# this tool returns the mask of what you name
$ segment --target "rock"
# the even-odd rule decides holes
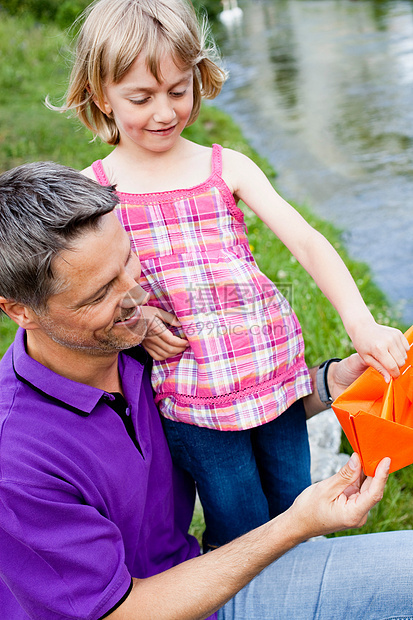
[[[310,443],[311,457],[311,473],[312,481],[316,482],[326,478],[337,472],[348,460],[348,455],[340,453],[340,446],[342,429],[332,409],[319,413],[307,422]]]

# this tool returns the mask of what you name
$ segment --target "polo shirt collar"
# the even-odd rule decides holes
[[[80,415],[85,416],[90,414],[105,393],[104,391],[69,379],[55,373],[32,358],[27,354],[25,345],[26,337],[26,331],[19,327],[13,345],[13,368],[16,375],[19,380],[41,393],[52,399],[59,401],[62,405]]]

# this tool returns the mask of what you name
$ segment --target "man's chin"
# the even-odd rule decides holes
[[[124,325],[121,330],[112,328],[109,332],[91,334],[87,337],[82,337],[82,334],[77,335],[73,330],[56,330],[53,325],[43,324],[43,330],[47,337],[55,343],[67,349],[94,356],[114,354],[126,349],[129,349],[140,344],[146,335],[148,327],[148,323],[146,319],[142,317],[131,326]]]
[[[113,339],[113,343],[118,351],[131,348],[140,344],[144,339],[147,333],[148,327],[148,322],[146,318],[141,317],[137,322],[130,326],[125,324],[123,327],[127,335],[124,337],[117,336]]]

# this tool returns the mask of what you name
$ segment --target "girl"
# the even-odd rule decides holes
[[[157,319],[143,345],[154,359],[152,381],[174,460],[196,479],[206,521],[205,547],[219,546],[285,510],[310,481],[309,449],[302,398],[311,391],[300,325],[285,298],[259,270],[251,254],[238,201],[242,200],[264,221],[298,259],[339,312],[351,341],[364,360],[390,378],[405,361],[408,343],[400,331],[376,324],[350,275],[334,248],[279,196],[260,170],[243,154],[215,145],[209,149],[182,138],[181,131],[196,120],[202,97],[215,98],[227,77],[206,45],[205,28],[198,24],[193,8],[186,0],[98,0],[88,9],[78,40],[77,51],[64,110],[73,109],[86,126],[115,148],[104,160],[97,161],[83,173],[103,184],[116,184],[120,204],[117,212],[142,263],[142,287],[150,293],[151,317]]]

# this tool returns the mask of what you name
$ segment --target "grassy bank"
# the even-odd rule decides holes
[[[48,159],[80,169],[108,153],[110,148],[98,141],[90,143],[91,136],[75,121],[48,110],[43,103],[47,93],[57,104],[63,95],[68,75],[70,53],[68,39],[62,31],[51,25],[37,24],[27,19],[17,19],[0,12],[0,171],[25,162]],[[306,344],[307,362],[313,365],[328,357],[337,356],[344,357],[353,350],[337,314],[299,264],[273,235],[249,210],[245,208],[250,243],[260,267],[280,286],[294,306],[302,325]],[[383,501],[373,514],[368,524],[362,531],[374,531],[413,527],[413,469],[406,468],[392,476]],[[186,130],[187,137],[208,146],[215,142],[242,151],[254,159],[276,183],[275,174],[267,162],[251,149],[238,128],[225,114],[209,106],[205,106],[196,125]],[[347,263],[364,297],[377,320],[383,323],[397,324],[383,295],[372,282],[371,274],[366,266],[350,259],[346,254],[339,231],[304,208],[298,207],[304,216],[333,243]],[[0,355],[4,352],[14,335],[14,327],[7,319],[0,322]]]

